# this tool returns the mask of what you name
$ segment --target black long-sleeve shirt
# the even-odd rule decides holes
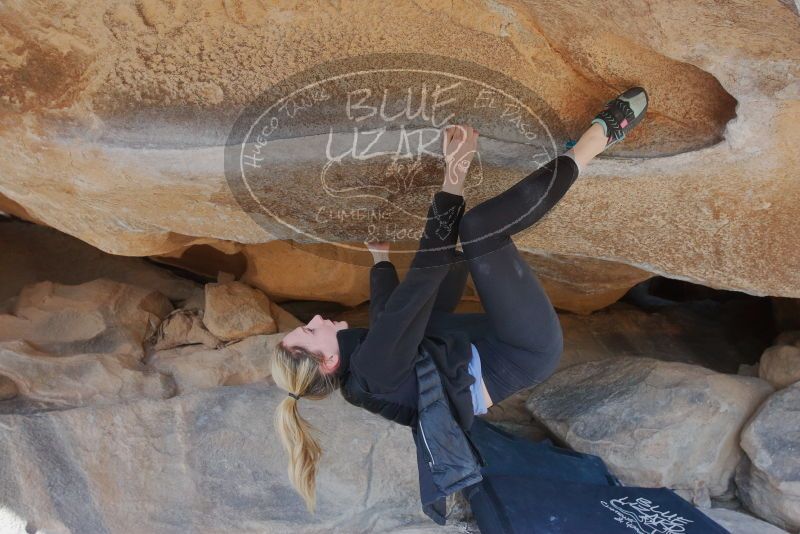
[[[415,360],[432,312],[439,286],[456,259],[455,248],[458,237],[458,224],[465,208],[464,197],[440,190],[434,195],[418,250],[404,279],[400,282],[393,264],[385,260],[374,265],[370,272],[370,327],[358,350],[353,354],[350,364],[357,367],[361,376],[366,379],[372,393],[390,393],[397,390],[413,373]]]

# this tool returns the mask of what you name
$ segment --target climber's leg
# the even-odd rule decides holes
[[[632,88],[609,103],[596,117],[592,126],[571,151],[554,159],[515,184],[509,189],[469,210],[462,218],[459,229],[462,244],[475,285],[492,327],[492,334],[477,343],[488,391],[493,402],[497,402],[516,391],[544,380],[556,368],[563,346],[563,336],[557,315],[537,278],[512,241],[511,236],[535,224],[561,199],[577,178],[582,165],[604,149],[624,138],[628,131],[640,121],[647,106],[646,94],[642,88]],[[602,126],[603,138],[597,135]]]
[[[460,301],[463,295],[469,273],[466,259],[462,251],[454,250],[457,259],[450,267],[449,271],[439,286],[433,309],[434,312],[452,312]]]
[[[475,343],[481,356],[482,373],[492,402],[498,402],[514,392],[543,380],[555,369],[562,350],[563,338],[559,320],[547,295],[533,271],[521,255],[511,239],[511,234],[526,228],[540,219],[564,194],[577,177],[578,171],[576,163],[567,156],[560,156],[503,193],[478,205],[463,216],[460,226],[460,235],[470,272],[491,326],[492,334]],[[536,205],[536,209],[528,210],[530,205]]]

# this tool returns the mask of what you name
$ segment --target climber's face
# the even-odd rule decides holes
[[[339,347],[336,332],[343,329],[348,328],[348,323],[344,321],[332,321],[324,318],[320,315],[315,315],[306,325],[297,327],[284,336],[282,342],[286,347],[300,346],[310,351],[324,355],[324,359],[320,366],[323,373],[333,373],[339,366]]]

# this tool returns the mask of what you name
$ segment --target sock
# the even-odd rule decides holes
[[[569,157],[575,162],[576,166],[578,169],[578,175],[579,177],[582,171],[581,165],[576,160],[573,148],[571,148],[566,152],[565,151],[564,155]]]
[[[608,137],[608,127],[605,121],[601,119],[597,118],[596,118],[592,120],[590,124],[594,124],[595,123],[600,124],[603,130],[605,136]]]

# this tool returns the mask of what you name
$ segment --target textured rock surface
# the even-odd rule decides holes
[[[800,384],[796,384],[775,393],[764,402],[742,432],[741,445],[746,453],[745,461],[737,468],[736,479],[739,497],[747,508],[766,520],[793,531],[800,529]]]
[[[143,341],[152,335],[162,319],[172,311],[172,305],[166,297],[157,291],[104,279],[99,279],[73,286],[58,284],[46,281],[26,286],[17,298],[13,310],[8,314],[0,315],[0,340],[25,340],[42,351],[61,356],[86,353],[120,353],[141,358],[144,354]]]
[[[217,349],[211,349],[196,345],[186,346],[156,352],[146,360],[149,367],[171,377],[175,381],[178,393],[183,393],[199,389],[204,389],[222,385],[237,385],[265,381],[271,376],[270,363],[274,347],[284,335],[277,334],[252,336]]]
[[[36,282],[47,281],[68,285],[77,285],[100,278],[111,280],[157,291],[176,303],[180,303],[203,293],[202,286],[190,280],[173,275],[160,266],[141,258],[117,256],[106,253],[78,239],[47,227],[0,218],[0,242],[2,249],[0,256],[0,301],[17,296],[24,287]]]
[[[584,257],[552,254],[540,254],[528,252],[522,254],[537,275],[555,308],[581,314],[586,314],[605,307],[617,301],[633,286],[642,281],[650,278],[652,274],[644,270],[621,263]]]
[[[301,299],[329,301],[352,307],[369,299],[368,272],[372,257],[366,255],[363,246],[352,244],[353,249],[323,244],[306,244],[287,241],[274,241],[266,244],[233,246],[228,243],[221,243],[193,246],[167,256],[156,256],[154,259],[212,277],[222,264],[229,266],[247,283],[264,291],[274,300]],[[605,307],[619,299],[630,287],[652,276],[649,272],[621,263],[582,257],[530,252],[523,251],[523,256],[536,273],[555,308],[580,313],[586,313]],[[404,276],[412,255],[394,253],[391,257],[400,277]],[[464,294],[465,298],[475,297],[476,293],[470,276]]]
[[[352,3],[298,5],[202,2],[199,6],[146,0],[136,3],[57,1],[5,4],[1,14],[5,31],[0,45],[2,110],[0,140],[6,156],[0,164],[0,206],[3,210],[53,226],[110,252],[131,255],[161,254],[216,238],[243,243],[266,243],[284,229],[258,227],[235,203],[223,178],[221,146],[237,113],[266,88],[321,61],[376,52],[456,51],[459,57],[510,76],[542,97],[573,136],[581,131],[603,103],[629,84],[644,83],[652,96],[648,118],[631,138],[591,166],[558,207],[540,225],[516,238],[520,248],[622,262],[650,272],[756,293],[800,297],[797,236],[800,230],[797,134],[800,112],[798,74],[800,21],[790,4],[763,0],[745,3],[648,2],[644,4],[541,1],[432,2]],[[512,148],[486,138],[487,181],[470,193],[470,206],[506,187],[531,168],[520,158],[501,158]],[[279,193],[296,205],[314,206],[315,176],[302,153],[307,138],[287,138],[287,167],[295,186]],[[336,241],[356,242],[368,236],[367,224],[340,230],[330,225]],[[620,28],[615,13],[624,10],[629,24]]]
[[[151,346],[153,351],[165,350],[184,345],[201,344],[210,348],[214,348],[221,344],[220,340],[208,331],[203,324],[201,311],[195,310],[177,309],[170,313],[159,325],[157,330],[148,342]]]
[[[621,358],[575,365],[556,373],[545,382],[533,388],[526,405],[531,412],[561,439],[578,451],[599,455],[625,484],[655,487],[662,486],[693,493],[694,498],[704,495],[717,496],[729,493],[733,473],[742,455],[738,441],[739,431],[758,405],[773,389],[761,379],[717,373],[699,366],[673,362],[662,362],[648,358]]]
[[[295,327],[306,323],[299,320],[287,311],[273,302],[270,301],[270,315],[276,323],[276,325],[278,332],[286,332],[295,328]]]
[[[9,377],[0,375],[0,400],[6,400],[15,397],[19,392],[18,388],[13,380],[12,381]]]
[[[339,394],[324,402],[302,403],[302,412],[318,430],[325,450],[319,474],[317,515],[310,515],[287,481],[285,456],[272,426],[271,413],[286,394],[272,385],[255,385],[216,388],[160,401],[143,400],[106,407],[90,407],[28,415],[0,415],[0,456],[15,460],[0,463],[0,500],[4,503],[0,522],[8,516],[47,532],[185,533],[190,532],[291,532],[304,533],[405,532],[425,531],[432,524],[419,508],[413,441],[407,429],[347,404]],[[446,532],[464,531],[453,524]]]
[[[276,300],[289,299],[318,300],[337,302],[347,306],[353,306],[364,302],[369,299],[369,276],[370,256],[363,244],[360,252],[348,248],[323,245],[305,245],[284,241],[274,241],[266,244],[242,247],[242,253],[247,262],[247,267],[240,280],[262,290]]]
[[[277,324],[271,315],[270,301],[266,295],[259,290],[240,282],[232,281],[223,283],[210,283],[205,286],[205,302],[203,318],[203,323],[208,330],[218,338],[227,341],[239,339],[255,335],[273,333],[277,331]]]
[[[777,389],[783,388],[796,382],[800,381],[800,348],[792,345],[776,345],[766,350],[763,355],[759,363],[759,376],[763,379],[768,381]]]
[[[170,377],[147,368],[139,361],[138,357],[127,353],[106,354],[102,353],[73,354],[66,357],[44,353],[24,341],[0,341],[0,374],[13,381],[18,391],[26,400],[47,403],[51,406],[68,407],[108,404],[145,397],[158,399],[170,397],[175,394],[175,385]]]

